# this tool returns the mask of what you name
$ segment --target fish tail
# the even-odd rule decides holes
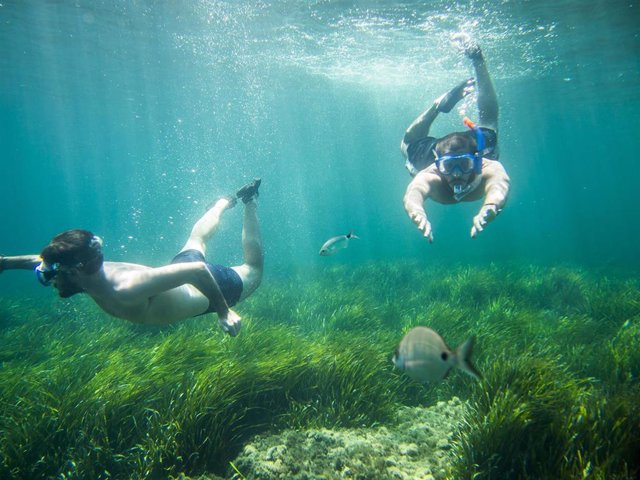
[[[463,371],[477,379],[481,379],[482,377],[481,373],[477,370],[471,362],[471,357],[473,349],[475,342],[475,336],[472,336],[463,343],[457,347],[455,351],[458,361],[458,365]]]
[[[356,239],[360,239],[360,237],[359,237],[353,233],[352,229],[346,236],[349,239],[353,238]]]

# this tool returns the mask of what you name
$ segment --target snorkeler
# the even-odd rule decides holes
[[[155,268],[137,264],[103,261],[102,240],[91,232],[79,229],[66,231],[54,237],[39,255],[0,257],[0,272],[9,269],[34,269],[38,280],[45,286],[53,285],[63,299],[78,293],[86,293],[108,314],[137,323],[161,325],[212,312],[217,312],[220,327],[232,336],[238,335],[241,325],[241,317],[229,308],[244,300],[256,290],[261,282],[263,270],[263,254],[261,237],[257,216],[257,198],[260,178],[238,190],[236,196],[226,196],[217,200],[195,224],[185,245],[168,265]],[[242,265],[230,267],[205,262],[206,243],[218,227],[223,213],[236,205],[238,197],[244,204],[244,216],[242,237],[244,260]]]
[[[416,118],[406,131],[401,143],[401,150],[406,159],[406,167],[414,178],[408,186],[403,200],[405,211],[427,239],[433,241],[432,228],[425,211],[424,203],[428,197],[439,203],[448,204],[484,199],[478,214],[474,217],[471,232],[472,239],[500,213],[506,202],[509,190],[510,180],[503,166],[498,160],[497,128],[498,118],[498,106],[496,94],[480,47],[467,34],[457,34],[454,39],[474,67],[476,77],[464,81],[437,99],[431,107]],[[447,113],[474,88],[474,84],[478,88],[477,101],[479,120],[477,125],[465,117],[464,124],[468,127],[467,131],[455,132],[440,138],[430,137],[429,132],[432,123],[440,112]]]

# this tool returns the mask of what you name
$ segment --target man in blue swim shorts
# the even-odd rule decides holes
[[[436,100],[432,106],[416,118],[407,130],[401,143],[401,151],[406,159],[406,166],[413,178],[406,191],[404,198],[404,209],[411,219],[429,242],[433,241],[432,225],[428,220],[424,204],[428,197],[442,205],[484,199],[478,214],[474,217],[470,237],[475,238],[478,233],[501,212],[506,202],[510,186],[510,180],[503,166],[498,160],[497,128],[498,118],[498,106],[496,94],[480,47],[467,34],[459,34],[453,37],[459,47],[472,62],[476,77],[464,81]],[[431,125],[440,112],[448,113],[476,84],[478,89],[477,101],[480,120],[477,126],[465,116],[464,123],[469,129],[463,132],[455,132],[440,138],[428,136]]]
[[[261,235],[257,217],[257,198],[261,179],[257,179],[239,190],[235,196],[222,197],[196,222],[186,243],[169,265],[155,268],[137,264],[103,261],[102,240],[91,232],[79,229],[65,231],[52,239],[39,255],[0,256],[0,272],[9,269],[34,269],[40,284],[54,286],[61,297],[66,298],[78,293],[86,293],[104,310],[111,315],[137,323],[161,325],[212,312],[217,313],[221,328],[232,336],[238,335],[241,325],[241,317],[229,308],[244,300],[256,290],[261,282],[263,270],[263,255]],[[242,235],[244,261],[242,265],[230,267],[205,262],[206,243],[218,227],[223,213],[236,205],[238,198],[244,202],[244,219]]]

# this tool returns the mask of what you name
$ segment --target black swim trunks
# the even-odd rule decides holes
[[[413,177],[420,171],[428,167],[435,162],[435,159],[433,151],[440,138],[430,137],[427,137],[412,143],[407,146],[407,159],[406,166]],[[482,156],[487,159],[498,160],[499,156],[497,141],[497,134],[495,130],[484,127],[479,127],[484,135],[485,145],[484,151]],[[475,131],[470,130],[465,132],[460,132],[475,137]]]
[[[211,264],[205,261],[204,255],[200,251],[193,249],[189,249],[181,252],[172,259],[171,264],[177,263],[200,262],[204,262],[216,281],[229,307],[235,305],[240,298],[243,288],[243,284],[241,279],[237,272],[231,268],[216,264]],[[203,313],[210,313],[216,311],[210,306],[208,310]]]
[[[438,140],[436,137],[427,137],[411,143],[407,146],[407,163],[406,165],[412,176],[414,176],[420,171],[426,168],[435,162],[433,151]]]

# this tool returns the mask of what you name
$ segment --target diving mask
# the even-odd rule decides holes
[[[35,267],[36,276],[39,282],[44,286],[50,286],[54,277],[58,274],[60,267],[60,263],[55,263],[51,265],[47,265],[44,261]]]
[[[478,164],[481,164],[481,160],[478,155],[469,153],[454,155],[444,155],[439,157],[434,149],[435,164],[436,163],[437,170],[444,175],[452,175],[457,168],[460,174],[468,174],[479,170]]]

